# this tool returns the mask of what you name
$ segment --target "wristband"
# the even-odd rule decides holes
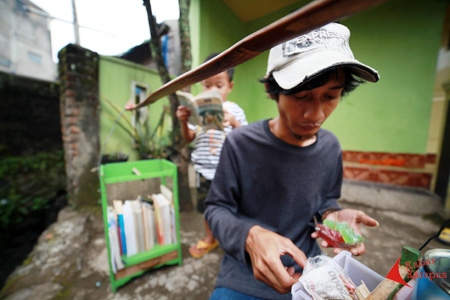
[[[340,208],[332,208],[327,210],[323,213],[322,217],[322,221],[324,221],[327,216],[332,213],[338,211],[342,209]]]

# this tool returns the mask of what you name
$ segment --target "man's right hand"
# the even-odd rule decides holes
[[[250,228],[246,241],[246,250],[249,254],[251,259],[253,271],[255,278],[267,284],[281,294],[285,294],[291,291],[292,285],[296,283],[301,275],[295,272],[293,267],[288,268],[282,265],[280,257],[288,254],[296,261],[298,265],[304,268],[307,259],[305,254],[288,239],[273,232],[256,225]]]
[[[191,112],[189,108],[182,105],[181,105],[177,107],[176,115],[177,117],[180,121],[181,122],[187,123]]]

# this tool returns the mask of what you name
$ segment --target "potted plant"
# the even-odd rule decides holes
[[[129,114],[123,113],[123,108],[108,99],[104,98],[103,102],[109,106],[114,111],[121,116],[120,119],[111,115],[110,113],[105,111],[107,117],[116,122],[118,126],[132,138],[133,142],[133,147],[139,154],[141,159],[162,158],[167,158],[169,155],[167,150],[169,147],[167,139],[164,131],[166,123],[166,116],[170,114],[170,110],[168,107],[164,106],[155,129],[150,129],[149,118],[137,118],[134,127]],[[131,111],[131,114],[135,114],[137,111]]]
[[[128,161],[129,155],[120,151],[118,151],[116,152],[105,154],[103,154],[101,158],[101,164],[104,164],[118,162],[124,162]]]

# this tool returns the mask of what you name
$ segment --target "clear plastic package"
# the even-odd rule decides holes
[[[363,282],[367,287],[369,291],[373,291],[384,278],[384,277],[380,275],[360,262],[353,258],[349,251],[342,251],[332,259],[335,263],[341,267],[352,281],[357,285],[359,285]],[[292,300],[314,300],[311,296],[306,290],[302,283],[300,281],[292,286],[291,292],[292,296]]]
[[[334,261],[330,257],[323,255],[313,257],[309,258],[306,264],[302,275],[299,280],[308,293],[311,295],[314,300],[354,300],[356,299],[354,295],[356,287],[343,269]]]

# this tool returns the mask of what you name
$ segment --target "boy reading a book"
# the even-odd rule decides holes
[[[236,103],[227,100],[227,96],[232,90],[234,84],[233,77],[234,69],[230,69],[202,81],[201,84],[204,91],[217,89],[222,97],[224,113],[224,130],[211,129],[204,131],[202,127],[187,123],[191,112],[189,108],[180,105],[177,110],[176,115],[180,122],[182,135],[186,142],[190,143],[195,139],[194,148],[191,156],[197,176],[197,210],[203,214],[204,210],[204,203],[217,167],[221,150],[226,137],[233,129],[247,124],[245,113]],[[197,259],[212,250],[218,246],[218,242],[214,237],[206,221],[204,223],[206,236],[190,247],[190,255]],[[216,54],[211,54],[205,60],[205,62],[213,58]]]
[[[307,258],[320,254],[321,250],[315,240],[318,236],[311,224],[315,215],[318,220],[336,220],[347,223],[359,234],[361,225],[377,226],[377,221],[358,210],[340,209],[337,200],[340,196],[343,177],[342,154],[339,142],[335,135],[321,127],[340,102],[341,96],[355,89],[362,80],[377,82],[379,77],[377,71],[355,59],[349,46],[350,31],[344,25],[332,23],[270,49],[266,76],[262,81],[270,98],[276,102],[278,113],[277,118],[258,121],[246,126],[245,130],[236,129],[227,138],[223,146],[219,164],[205,206],[205,217],[225,253],[216,282],[216,288],[210,299],[291,299],[291,287],[299,278]],[[355,255],[364,254],[365,248],[363,242],[350,251]],[[335,248],[333,252],[337,253],[343,249]],[[330,246],[322,241],[322,247]]]

